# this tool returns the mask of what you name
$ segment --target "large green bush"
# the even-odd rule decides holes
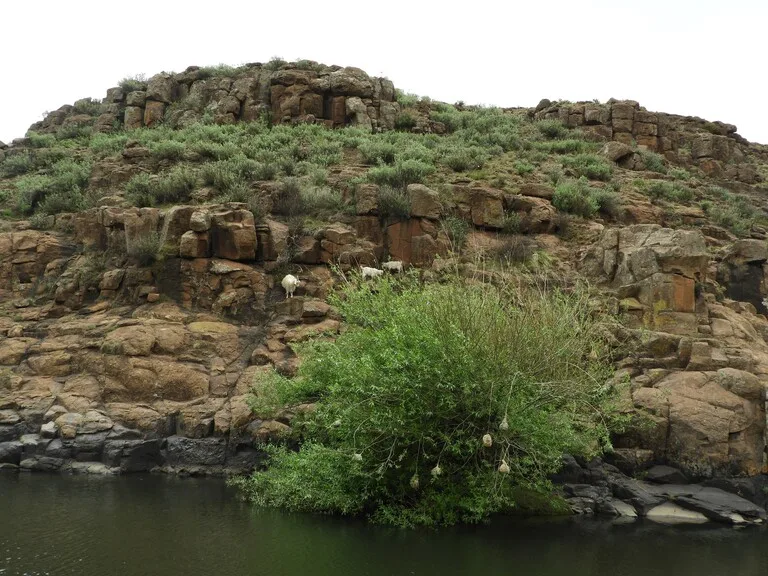
[[[423,287],[411,276],[402,281],[382,278],[372,287],[352,281],[334,301],[350,327],[334,341],[317,341],[302,351],[304,359],[294,380],[274,374],[255,383],[252,407],[262,417],[272,416],[284,405],[315,401],[317,410],[293,428],[301,432],[305,441],[298,452],[271,446],[269,468],[237,482],[247,497],[260,505],[326,513],[363,514],[376,521],[405,526],[474,522],[513,508],[520,489],[549,493],[548,475],[558,469],[563,452],[588,456],[596,454],[608,440],[607,422],[612,421],[610,371],[599,328],[584,293],[578,290],[568,293],[539,289],[517,290],[455,280]]]

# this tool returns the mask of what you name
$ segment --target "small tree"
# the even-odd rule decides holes
[[[304,358],[297,377],[289,380],[275,373],[255,385],[253,407],[260,416],[268,416],[287,404],[315,401],[318,409],[299,428],[305,440],[298,453],[279,447],[267,448],[272,456],[270,467],[238,483],[257,504],[328,513],[365,514],[377,521],[406,526],[478,521],[513,507],[520,489],[548,492],[547,476],[558,468],[563,452],[593,455],[607,442],[606,416],[611,389],[606,354],[584,294],[498,288],[484,283],[466,283],[461,279],[422,287],[413,277],[401,282],[383,277],[373,289],[357,281],[347,284],[335,301],[350,327],[333,342],[319,341],[302,350]]]

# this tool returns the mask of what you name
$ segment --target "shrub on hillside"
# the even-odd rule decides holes
[[[654,172],[663,174],[667,172],[667,169],[662,156],[656,153],[648,151],[642,151],[641,156],[645,169]]]
[[[471,228],[468,222],[462,218],[455,216],[449,216],[441,220],[441,227],[448,237],[451,243],[452,249],[457,253],[464,245]]]
[[[568,131],[567,129],[560,120],[552,119],[546,119],[535,122],[536,127],[543,136],[549,139],[560,139],[567,135]]]
[[[140,266],[149,266],[162,257],[162,243],[160,234],[156,232],[151,232],[140,235],[131,241],[128,255],[136,259]]]
[[[663,181],[659,180],[648,185],[645,191],[648,196],[654,199],[660,199],[683,203],[692,201],[694,198],[693,190],[678,182]]]
[[[575,171],[576,175],[580,177],[584,176],[592,180],[600,180],[605,181],[610,180],[613,172],[613,167],[607,160],[600,156],[593,154],[579,154],[575,156],[563,158],[562,162],[564,166]]]
[[[358,147],[363,157],[365,163],[374,165],[379,164],[394,164],[397,150],[394,144],[385,141],[377,140],[371,140],[362,144]]]
[[[727,229],[737,236],[748,236],[756,220],[760,215],[760,211],[750,204],[748,199],[740,195],[733,194],[721,187],[711,186],[709,192],[719,198],[718,202],[703,201],[700,205],[710,219],[717,225]]]
[[[349,283],[333,301],[350,327],[333,341],[318,341],[304,348],[297,378],[287,379],[275,373],[255,382],[252,406],[260,417],[272,417],[285,405],[313,402],[318,408],[303,421],[293,421],[305,440],[298,451],[269,446],[269,467],[237,482],[245,495],[257,504],[311,512],[367,515],[374,521],[402,526],[437,525],[483,521],[493,514],[512,510],[522,489],[545,495],[551,491],[547,477],[561,466],[563,452],[591,458],[608,442],[608,425],[614,422],[609,358],[586,295],[578,289],[569,294],[539,290],[519,290],[457,279],[424,286],[408,276],[402,280],[381,278],[373,291],[367,283]]]
[[[397,115],[395,119],[395,128],[398,130],[402,130],[407,131],[411,129],[417,125],[417,121],[414,115],[407,111],[404,111]]]
[[[176,166],[172,169],[153,177],[145,173],[141,173],[133,177],[126,185],[125,198],[135,206],[146,207],[185,202],[189,200],[189,195],[194,189],[197,182],[197,172],[185,166]]]
[[[516,264],[523,264],[529,261],[536,251],[536,243],[530,239],[515,233],[510,238],[505,238],[499,246],[493,251],[493,255],[501,262],[509,265]]]
[[[368,180],[382,186],[386,186],[399,187],[403,188],[412,183],[421,183],[426,177],[434,172],[435,167],[418,160],[405,160],[398,161],[392,166],[379,166],[369,169],[367,176]]]
[[[578,180],[566,180],[557,185],[553,196],[552,203],[558,210],[569,213],[585,217],[590,217],[596,214],[600,207],[597,200],[594,195],[594,189],[590,187],[587,179],[583,177]]]
[[[29,215],[45,202],[47,197],[57,195],[57,199],[51,200],[47,208],[50,214],[60,211],[76,211],[82,207],[82,193],[87,186],[91,170],[90,162],[78,162],[69,158],[65,158],[52,165],[48,170],[46,175],[37,174],[24,176],[15,182],[16,194],[16,211],[22,215]],[[59,210],[67,205],[72,209]],[[68,195],[72,200],[67,200]]]
[[[146,78],[144,74],[138,74],[133,76],[123,78],[117,85],[122,88],[124,92],[128,92],[140,90],[145,90],[147,86]]]
[[[378,197],[378,207],[381,218],[386,219],[403,220],[409,218],[411,205],[409,196],[404,188],[384,185],[380,187]]]
[[[26,174],[32,171],[36,168],[32,154],[27,153],[17,154],[9,155],[4,159],[0,165],[0,174],[4,177],[11,177]]]

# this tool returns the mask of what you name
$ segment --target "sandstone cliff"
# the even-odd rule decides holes
[[[290,375],[296,368],[294,345],[318,334],[337,334],[341,320],[325,301],[336,280],[331,264],[343,270],[393,259],[421,268],[427,280],[454,264],[469,275],[500,260],[538,269],[567,281],[582,275],[599,287],[604,307],[622,314],[623,327],[614,335],[619,356],[617,379],[629,380],[624,408],[639,415],[637,427],[615,440],[614,463],[628,472],[640,472],[654,463],[670,463],[694,477],[752,476],[766,471],[766,383],[768,379],[766,240],[763,182],[768,175],[768,150],[741,139],[732,125],[645,111],[636,102],[576,103],[542,101],[536,109],[496,111],[445,105],[396,93],[393,84],[353,68],[271,63],[234,69],[189,69],[111,88],[103,102],[84,100],[51,113],[24,138],[0,149],[0,200],[7,209],[0,242],[0,463],[36,469],[137,470],[158,466],[249,469],[260,459],[256,444],[288,433],[298,406],[271,422],[255,420],[246,403],[254,374],[272,367]],[[303,281],[296,298],[286,301],[278,281],[289,270]]]

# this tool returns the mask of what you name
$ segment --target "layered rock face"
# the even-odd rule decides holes
[[[583,260],[586,271],[615,288],[627,322],[617,335],[631,353],[621,363],[619,377],[630,378],[631,405],[642,415],[637,429],[618,440],[617,457],[634,461],[675,463],[692,477],[755,475],[766,471],[766,390],[768,386],[768,322],[751,304],[732,300],[716,301],[715,296],[701,291],[710,262],[701,232],[665,229],[655,225],[637,225],[621,229],[608,229]]]
[[[702,119],[647,111],[635,101],[610,101],[606,104],[590,103],[554,103],[544,100],[533,113],[537,119],[559,119],[568,127],[579,127],[601,140],[610,140],[629,146],[636,144],[638,148],[663,154],[672,161],[679,162],[690,160],[709,176],[725,178],[751,184],[761,181],[761,177],[745,150],[746,141],[736,133],[737,126],[720,122],[709,122]],[[642,163],[638,155],[628,148],[611,158],[628,168]]]
[[[352,125],[369,130],[394,128],[395,119],[400,109],[395,99],[394,84],[386,78],[372,78],[359,68],[315,65],[305,70],[288,63],[276,70],[259,64],[253,64],[215,76],[208,70],[193,66],[178,74],[157,74],[145,82],[134,82],[128,88],[116,87],[108,90],[98,116],[80,113],[78,103],[61,107],[29,129],[40,133],[53,132],[64,126],[93,126],[94,130],[102,132],[155,126],[165,122],[175,126],[185,126],[199,121],[206,115],[217,124],[229,124],[240,121],[252,121],[269,114],[274,124],[295,122],[320,123],[333,127]]]

